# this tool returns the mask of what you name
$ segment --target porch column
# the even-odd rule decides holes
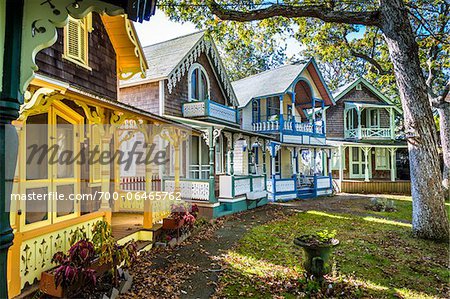
[[[396,154],[397,148],[389,148],[390,156],[390,162],[391,177],[391,181],[395,181],[396,179]]]
[[[217,200],[215,196],[215,174],[214,159],[214,155],[215,147],[217,139],[220,135],[222,130],[221,128],[214,128],[212,127],[207,129],[203,130],[202,137],[208,145],[209,147],[209,201],[212,202],[216,202]]]
[[[332,176],[332,151],[333,150],[329,149],[328,153],[327,157],[328,155],[328,173],[331,178]]]
[[[262,148],[263,170],[264,182],[264,185],[267,191],[267,179],[266,162],[266,146],[264,141],[261,148]]]
[[[390,138],[393,139],[395,138],[395,116],[393,108],[394,107],[390,107],[389,111],[390,119]]]
[[[316,129],[315,112],[315,107],[316,101],[315,103],[315,99],[313,96],[312,101],[312,116],[311,114],[313,129],[313,133],[316,133]]]
[[[101,166],[101,188],[102,192],[106,192],[106,193],[110,192],[110,182],[111,176],[110,169],[110,164],[102,163]],[[110,225],[112,218],[112,210],[110,206],[110,203],[107,196],[103,196],[101,201],[100,210],[105,212],[105,219]],[[109,135],[105,134],[101,144],[102,152],[111,152],[110,145],[111,139]]]
[[[279,116],[280,120],[279,121],[280,129],[279,129],[280,131],[284,129],[284,115],[283,117],[284,112],[284,108],[283,97],[285,95],[281,95],[279,96],[280,108],[280,118]]]
[[[365,181],[368,182],[370,181],[369,168],[369,156],[371,149],[370,147],[362,147],[363,154],[365,155]]]
[[[343,180],[343,172],[344,164],[343,155],[345,154],[345,150],[342,145],[339,145],[338,151],[339,159],[339,181],[342,182]]]
[[[357,110],[358,122],[358,131],[357,135],[358,134],[357,138],[360,139],[362,138],[362,134],[361,117],[361,111],[358,106]]]
[[[234,147],[233,134],[229,132],[223,132],[224,135],[227,140],[227,149],[229,154],[230,162],[229,160],[230,167],[229,165],[228,173],[232,176],[234,176],[234,164],[233,160],[234,156]]]
[[[295,105],[296,104],[295,99],[296,92],[291,92],[292,102],[292,130],[295,131],[296,131],[296,119],[297,113]]]
[[[3,73],[2,84],[0,87],[0,298],[8,298],[8,288],[7,265],[8,249],[12,244],[14,238],[13,231],[10,225],[10,216],[7,204],[11,196],[18,152],[18,136],[15,128],[11,125],[11,121],[18,118],[19,105],[23,103],[23,96],[20,92],[20,71],[21,41],[23,20],[23,0],[15,1],[3,1],[0,5],[0,14],[3,20],[0,23],[4,24],[0,30],[4,30],[5,34],[3,42],[0,46],[4,48],[2,60],[3,60]],[[14,265],[16,268],[20,265]]]
[[[252,146],[251,142],[247,141],[245,142],[248,142],[247,147],[247,154],[248,160],[247,167],[248,175],[251,175],[251,170],[252,154]]]

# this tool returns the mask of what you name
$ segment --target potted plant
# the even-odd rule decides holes
[[[83,293],[84,294],[88,293],[96,286],[96,277],[95,270],[91,267],[93,259],[95,258],[94,246],[92,242],[82,239],[72,245],[67,254],[60,252],[55,253],[51,262],[58,264],[57,268],[51,272],[44,272],[41,277],[40,288],[44,293],[60,298],[69,294],[71,297],[75,297],[79,294]]]
[[[327,230],[323,230],[312,234],[306,234],[294,239],[294,244],[302,248],[305,254],[303,265],[309,277],[311,275],[320,280],[323,279],[323,276],[331,271],[329,261],[333,248],[339,244],[339,240],[335,239],[336,233],[336,229],[330,232]]]

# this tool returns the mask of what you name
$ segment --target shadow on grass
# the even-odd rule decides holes
[[[298,296],[354,298],[367,296],[375,298],[390,298],[395,295],[407,298],[447,297],[449,290],[447,283],[450,278],[448,270],[448,245],[412,238],[410,224],[402,222],[372,217],[363,217],[319,211],[309,211],[304,213],[299,213],[281,221],[276,221],[254,228],[240,240],[236,249],[228,253],[224,258],[227,268],[221,278],[221,294],[228,297],[239,296],[261,298],[277,295],[285,297],[294,297]],[[318,288],[303,281],[303,271],[301,267],[302,251],[292,244],[292,240],[298,235],[311,233],[323,229],[336,229],[341,243],[335,250],[334,256],[335,268],[334,275],[329,281],[332,287]]]

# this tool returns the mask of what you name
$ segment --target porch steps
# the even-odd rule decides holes
[[[297,197],[301,199],[306,199],[311,198],[316,196],[315,190],[312,188],[308,188],[310,189],[303,189],[298,191],[297,193]]]

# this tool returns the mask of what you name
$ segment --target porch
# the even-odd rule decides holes
[[[344,117],[344,138],[347,139],[357,140],[368,139],[376,139],[387,140],[395,138],[395,112],[397,108],[393,105],[371,103],[351,102],[345,102]]]
[[[382,180],[375,180],[367,182],[360,180],[344,180],[340,182],[338,181],[340,192],[347,193],[375,194],[392,194],[407,195],[411,195],[411,182],[403,180],[399,181]]]

